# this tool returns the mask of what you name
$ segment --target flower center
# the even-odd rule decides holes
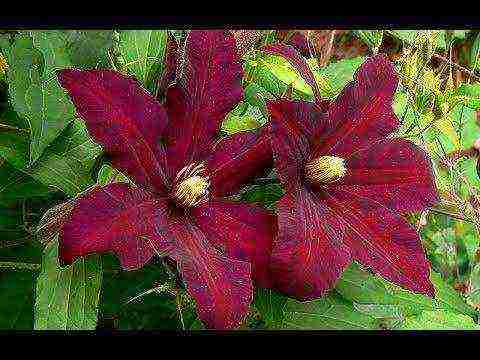
[[[176,177],[171,194],[172,199],[180,206],[185,207],[192,207],[207,201],[208,199],[210,183],[208,176],[204,176],[205,168],[203,164],[197,164],[193,163],[180,170]]]
[[[331,183],[340,180],[346,174],[347,170],[345,165],[345,161],[343,158],[335,156],[321,156],[317,158],[312,160],[311,160],[306,164],[305,169],[305,176],[308,181],[313,184]]]

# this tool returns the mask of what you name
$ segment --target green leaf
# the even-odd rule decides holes
[[[289,86],[293,86],[293,99],[310,100],[313,98],[313,93],[311,88],[296,71],[290,63],[284,58],[280,56],[260,53],[254,58],[250,58],[244,64],[247,81],[247,86],[252,82],[264,89],[268,93],[270,97],[277,98],[283,97]]]
[[[276,203],[283,195],[284,191],[281,185],[277,183],[271,184],[253,185],[247,188],[241,195],[241,200],[253,203],[259,203],[269,209],[273,209],[275,207]]]
[[[109,68],[110,66],[108,60],[107,52],[113,45],[113,30],[73,30],[69,31],[65,31],[67,37],[66,40],[67,52],[71,63],[77,67],[84,68]]]
[[[380,46],[382,42],[383,38],[383,30],[355,30],[354,33],[371,48],[376,52],[376,51]]]
[[[227,134],[230,135],[234,134],[238,132],[245,131],[254,130],[259,128],[266,123],[266,119],[263,115],[260,109],[257,107],[247,105],[246,110],[241,113],[237,115],[235,111],[231,111],[226,117],[223,121],[221,129],[223,131]]]
[[[395,305],[371,304],[360,304],[354,303],[353,306],[358,311],[374,318],[377,320],[378,327],[382,329],[394,329],[400,326],[404,323],[405,319],[400,307]]]
[[[324,330],[361,330],[374,329],[376,326],[376,319],[359,311],[355,310],[353,304],[345,301],[339,297],[334,295],[328,295],[318,300],[305,302],[301,302],[291,299],[286,302],[284,313],[283,328],[290,329],[294,329],[311,330],[315,329]]]
[[[157,81],[164,68],[164,63],[166,52],[167,38],[168,32],[165,30],[127,30],[119,32],[119,50],[125,63],[124,65],[128,73],[136,77],[151,93],[155,95],[157,90]]]
[[[281,328],[284,316],[284,308],[288,298],[274,291],[269,289],[257,288],[255,294],[254,305],[257,310],[260,314],[266,328],[272,329]]]
[[[436,311],[424,311],[418,316],[406,318],[405,323],[398,329],[403,330],[480,330],[480,328],[470,317],[465,315],[452,313],[444,310],[438,310]]]
[[[0,302],[0,329],[5,330],[33,330],[33,323],[34,285],[36,274],[31,272],[7,271],[2,270],[0,273],[0,292],[2,295]]]
[[[480,83],[475,83],[473,84],[462,84],[457,90],[455,94],[461,96],[462,102],[468,107],[474,110],[480,110]]]
[[[105,327],[127,330],[152,329],[168,329],[173,330],[181,328],[181,323],[177,312],[175,300],[169,294],[152,292],[144,293],[168,281],[168,276],[161,265],[160,260],[156,259],[137,271],[122,271],[116,258],[108,253],[102,256],[104,276],[100,306],[101,320]],[[182,310],[186,329],[190,328],[197,317],[193,307]],[[145,295],[133,300],[133,299],[141,294]]]
[[[87,330],[95,329],[97,322],[98,305],[102,279],[102,266],[100,257],[95,255],[79,259],[69,266],[60,269],[58,261],[58,242],[51,242],[47,247],[44,254],[42,269],[37,282],[35,308],[35,330]]]
[[[455,313],[466,314],[473,316],[475,314],[475,310],[465,303],[461,296],[450,286],[443,281],[440,275],[431,270],[431,280],[435,288],[435,299],[433,300],[423,295],[414,293],[404,289],[385,280],[360,269],[357,264],[352,264],[343,274],[336,286],[336,290],[345,298],[351,301],[361,304],[374,304],[395,305],[399,307],[405,316],[419,313],[424,310],[429,310],[444,309]]]
[[[126,183],[131,183],[133,184],[131,180],[125,175],[120,171],[114,168],[107,164],[103,164],[100,169],[98,175],[97,179],[97,183],[101,185],[107,185],[111,183],[123,182]]]
[[[54,187],[73,197],[95,183],[92,177],[91,170],[96,159],[101,153],[101,147],[92,140],[89,135],[83,122],[78,119],[68,126],[64,133],[48,148],[37,162],[31,167],[25,170],[29,174],[38,181],[46,185]]]
[[[419,31],[426,31],[424,30],[387,30],[390,34],[408,44],[413,44],[418,35]],[[445,30],[437,30],[433,32],[436,34],[436,45],[437,49],[442,50],[446,48],[445,35]]]
[[[480,264],[476,264],[471,271],[470,278],[470,284],[469,289],[467,294],[467,298],[469,303],[470,304],[477,309],[480,309]]]
[[[54,71],[71,65],[66,55],[63,46],[64,37],[60,32],[49,31],[47,32],[34,32],[33,38],[20,36],[16,39],[10,52],[8,74],[9,93],[10,99],[16,112],[27,121],[30,129],[30,163],[36,162],[46,148],[63,130],[74,118],[75,110],[68,96],[60,86]]]
[[[471,69],[474,71],[478,70],[480,67],[480,32],[476,37],[474,41],[470,50],[469,64]]]
[[[28,165],[29,157],[29,147],[30,145],[28,125],[21,119],[13,109],[9,108],[0,116],[0,157],[2,157],[18,169],[23,169]],[[6,127],[2,129],[2,125],[6,125]]]
[[[365,59],[364,57],[354,57],[356,58],[345,59],[335,62],[330,63],[328,66],[322,68],[318,68],[314,60],[309,58],[309,64],[314,72],[317,83],[319,86],[322,98],[333,99],[341,92],[348,82],[352,81],[356,70],[363,63]]]
[[[5,205],[14,203],[20,200],[36,197],[43,196],[52,191],[48,187],[44,185],[25,173],[17,170],[9,164],[5,162],[4,164],[0,166],[0,205]]]

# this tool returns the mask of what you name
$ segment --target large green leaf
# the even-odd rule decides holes
[[[364,313],[358,311],[354,308],[352,303],[345,301],[339,297],[332,294],[314,301],[302,302],[290,299],[286,303],[284,313],[283,328],[288,329],[300,329],[309,330],[313,329],[322,330],[362,330],[373,329],[377,327],[376,319]]]
[[[113,30],[71,30],[66,32],[66,43],[67,51],[70,61],[75,67],[86,68],[109,68],[110,66],[108,59],[107,52],[113,45]]]
[[[124,65],[128,73],[136,77],[152,94],[156,94],[157,88],[157,81],[164,68],[164,62],[166,53],[167,37],[168,34],[166,30],[122,30],[119,34],[119,50],[125,63]]]
[[[282,326],[284,315],[284,308],[286,304],[288,298],[274,291],[269,289],[257,288],[255,294],[254,305],[260,314],[265,327],[271,329],[279,328]]]
[[[96,159],[101,153],[101,147],[91,139],[83,122],[78,119],[71,123],[60,137],[48,147],[44,153],[36,163],[25,171],[38,181],[45,185],[52,186],[62,191],[68,195],[73,196],[83,191],[94,184],[91,171]]]
[[[0,301],[0,330],[33,330],[34,281],[36,276],[34,272],[22,271],[10,271],[0,270],[0,292],[2,295]]]
[[[0,115],[0,157],[4,158],[16,168],[21,169],[26,167],[29,161],[29,147],[30,145],[28,124],[22,119],[18,115],[14,110],[9,107]]]
[[[443,310],[439,310],[435,311],[423,311],[420,315],[413,317],[408,317],[399,329],[402,330],[480,330],[480,328],[469,316],[453,313]]]
[[[48,244],[44,254],[42,269],[37,282],[35,308],[35,329],[42,330],[82,330],[95,329],[97,322],[97,317],[102,278],[102,267],[101,258],[97,255],[79,259],[69,266],[61,268],[58,262],[58,242]]]
[[[456,291],[442,280],[441,276],[431,270],[431,280],[435,288],[435,299],[433,300],[423,295],[413,293],[389,282],[383,279],[360,269],[358,265],[352,264],[343,274],[336,286],[337,291],[345,298],[354,302],[361,304],[374,304],[395,305],[399,307],[405,316],[414,314],[418,314],[422,311],[429,310],[444,309],[455,313],[466,314],[474,316],[475,310],[467,304]]]
[[[48,187],[37,181],[26,173],[17,170],[8,163],[6,162],[0,165],[0,205],[6,205],[14,203],[20,200],[44,195],[51,191]]]
[[[75,110],[68,96],[60,86],[54,71],[71,65],[64,51],[65,36],[61,32],[51,31],[45,32],[33,32],[33,37],[19,36],[15,41],[9,55],[8,81],[10,99],[16,112],[27,121],[30,129],[30,163],[36,162],[46,148],[63,130],[74,119]]]

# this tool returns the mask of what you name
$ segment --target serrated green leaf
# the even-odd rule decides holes
[[[95,255],[79,259],[69,266],[60,269],[58,261],[58,242],[51,242],[46,248],[42,264],[42,271],[39,276],[37,282],[35,308],[35,330],[88,330],[95,329],[97,322],[98,307],[102,278],[102,266],[100,257]]]
[[[470,317],[465,315],[452,313],[444,310],[439,310],[435,311],[423,311],[420,315],[413,317],[407,317],[403,325],[398,329],[403,330],[480,330],[480,328]]]
[[[151,93],[155,95],[157,90],[157,81],[160,75],[163,71],[166,52],[167,38],[168,32],[165,30],[125,30],[119,32],[119,50],[125,63],[124,65],[128,73],[136,77]]]

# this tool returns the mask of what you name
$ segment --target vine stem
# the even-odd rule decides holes
[[[476,75],[475,75],[473,71],[458,64],[436,53],[432,56],[440,60],[445,62],[454,67],[467,73],[472,77],[480,81],[480,77]]]

